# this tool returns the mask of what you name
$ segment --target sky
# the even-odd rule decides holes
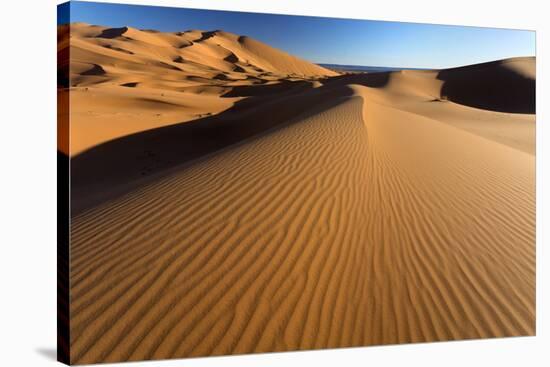
[[[207,30],[221,30],[248,36],[297,56],[316,63],[371,66],[421,68],[447,68],[518,56],[535,56],[535,32],[531,31],[380,21],[329,18],[191,9],[166,7],[72,1],[70,8],[70,22],[82,22],[111,27],[129,26],[140,29],[153,29],[165,32],[174,32],[194,29]],[[68,18],[66,8],[60,7],[58,11],[58,23],[66,23]]]

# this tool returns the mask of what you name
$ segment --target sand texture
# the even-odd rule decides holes
[[[535,159],[534,58],[521,58],[446,70],[340,75],[246,37],[223,32],[188,31],[175,34],[74,24],[71,31],[70,85],[72,198],[71,247],[71,362],[84,363],[170,358],[528,335],[535,334]],[[478,86],[499,84],[500,98]]]

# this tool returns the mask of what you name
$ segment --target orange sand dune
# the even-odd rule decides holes
[[[80,23],[73,23],[70,28],[70,70],[61,69],[70,78],[71,96],[71,155],[75,155],[100,144],[126,135],[153,128],[193,120],[206,114],[215,114],[231,107],[239,99],[219,98],[235,85],[265,84],[281,80],[321,78],[338,74],[263,44],[250,38],[221,31],[193,31],[174,33],[164,33],[140,30],[128,27],[108,28]],[[59,35],[65,38],[58,43],[58,48],[65,50],[69,49],[67,26],[60,26]]]
[[[479,66],[443,71],[337,75],[294,58],[268,58],[271,48],[228,33],[192,31],[176,34],[76,25],[74,48],[77,57],[71,67],[73,88],[72,148],[71,295],[71,360],[75,363],[104,362],[463,339],[535,334],[535,114],[510,112],[480,91],[476,103],[463,98],[465,85],[455,85],[468,72],[527,90],[535,75],[528,72],[535,59],[525,59],[510,68],[508,61]],[[207,68],[199,60],[201,53],[212,67],[227,77],[209,79]],[[530,108],[529,95],[508,91],[516,97],[514,106]],[[185,62],[180,72],[152,61],[174,65],[175,48]],[[79,65],[90,56],[99,67]],[[155,57],[145,55],[145,49],[156,49]],[[245,71],[229,70],[235,64]]]

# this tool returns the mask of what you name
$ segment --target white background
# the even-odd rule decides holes
[[[0,289],[0,366],[38,366],[55,364],[56,328],[56,31],[56,0],[11,1],[0,2]],[[531,337],[331,350],[311,352],[300,352],[134,363],[130,366],[303,366],[307,365],[326,366],[342,365],[351,366],[378,365],[401,366],[550,366],[550,348],[548,308],[548,252],[543,248],[549,237],[549,196],[545,188],[549,187],[548,156],[550,140],[548,122],[548,65],[546,61],[549,46],[548,9],[544,9],[544,1],[418,0],[338,1],[304,0],[300,1],[278,0],[149,0],[125,2],[158,5],[323,16],[501,27],[537,30],[537,312],[537,337]]]

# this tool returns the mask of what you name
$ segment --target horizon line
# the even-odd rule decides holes
[[[475,63],[461,64],[445,67],[404,66],[353,64],[346,64],[313,61],[301,56],[289,52],[278,47],[273,46],[266,42],[258,39],[254,37],[243,34],[239,34],[221,29],[208,30],[204,29],[192,29],[169,31],[163,31],[152,28],[141,28],[130,25],[116,26],[97,24],[84,21],[69,21],[71,22],[58,23],[56,26],[78,24],[85,24],[91,26],[110,28],[132,28],[142,32],[153,31],[159,33],[174,33],[195,31],[208,32],[222,32],[231,33],[236,35],[249,37],[270,46],[278,49],[293,56],[302,58],[307,61],[321,66],[325,65],[336,66],[361,67],[384,68],[401,69],[434,70],[440,70],[457,68],[483,64],[507,60],[517,58],[527,58],[529,57],[536,58],[536,55],[520,55],[505,57],[506,58],[490,59]],[[73,1],[82,1],[80,0],[68,0],[65,3],[69,3]],[[102,3],[105,4],[116,4],[114,3]],[[94,1],[84,1],[87,2],[96,2]]]

